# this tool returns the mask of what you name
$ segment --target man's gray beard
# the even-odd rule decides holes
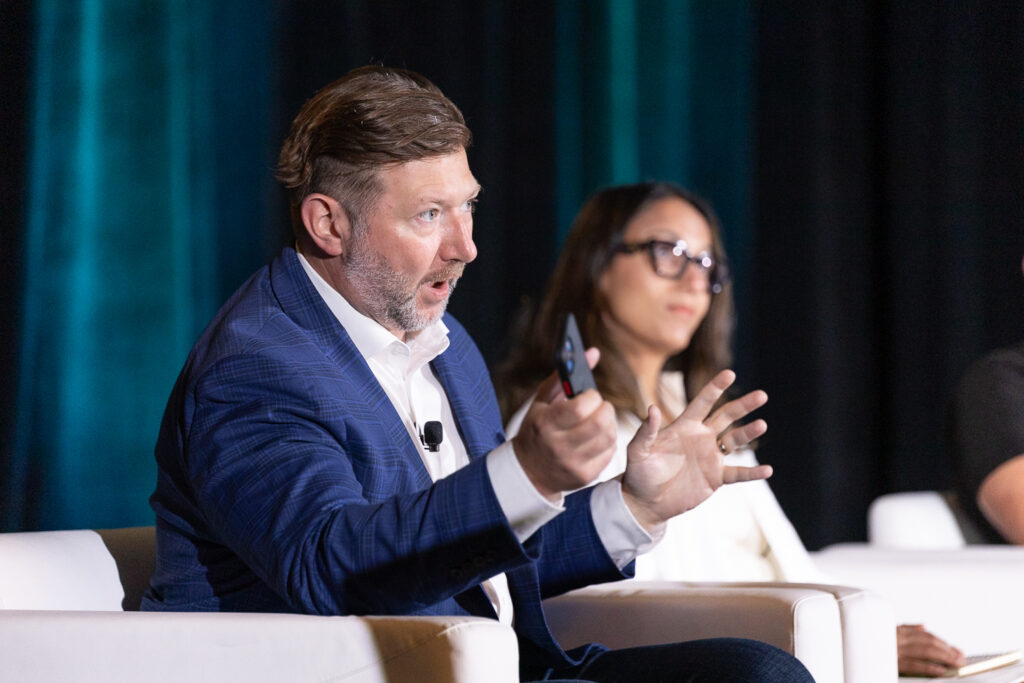
[[[349,274],[349,280],[371,317],[386,328],[402,330],[406,332],[416,332],[425,328],[440,318],[446,310],[448,300],[456,285],[457,277],[449,278],[449,296],[435,313],[419,313],[416,304],[416,294],[421,283],[417,283],[411,287],[406,279],[392,270],[389,264],[377,253],[365,248],[365,242],[358,237],[344,260]]]

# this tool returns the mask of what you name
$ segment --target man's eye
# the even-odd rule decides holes
[[[437,209],[429,209],[424,211],[419,214],[419,218],[426,221],[435,221],[439,216],[441,212]]]
[[[478,201],[477,199],[471,199],[466,202],[465,208],[468,212],[472,214],[476,212],[477,205]]]

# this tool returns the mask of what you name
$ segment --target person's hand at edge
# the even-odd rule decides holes
[[[945,675],[949,669],[960,667],[967,663],[963,652],[927,631],[922,624],[897,625],[898,670],[901,675],[913,675],[937,677]]]

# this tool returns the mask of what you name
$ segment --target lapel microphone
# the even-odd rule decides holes
[[[443,441],[443,429],[441,421],[429,421],[424,424],[422,433],[420,435],[421,440],[428,452],[438,452],[440,443]]]

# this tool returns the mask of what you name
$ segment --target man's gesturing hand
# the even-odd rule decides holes
[[[575,490],[588,484],[597,477],[613,456],[616,443],[615,409],[592,388],[571,399],[566,398],[555,372],[541,384],[517,434],[512,440],[516,456],[530,480],[540,493],[550,500],[557,500],[563,492]],[[597,349],[592,348],[587,351],[588,364],[595,367],[599,356]]]
[[[656,406],[650,406],[648,416],[627,448],[627,465],[622,482],[624,499],[637,520],[649,530],[674,516],[691,509],[706,499],[721,485],[770,477],[771,466],[743,467],[725,466],[719,444],[729,451],[742,447],[765,432],[768,426],[763,419],[732,428],[734,423],[765,403],[768,396],[762,391],[754,391],[725,404],[711,414],[713,406],[735,379],[733,371],[723,370],[704,387],[675,421],[661,429],[662,415]]]

